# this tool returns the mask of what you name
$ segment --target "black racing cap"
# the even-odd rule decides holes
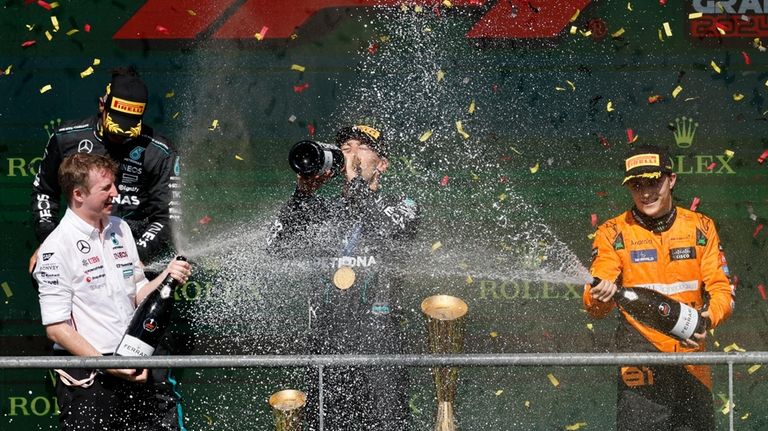
[[[627,155],[625,159],[625,176],[622,185],[635,178],[660,178],[662,174],[668,174],[673,172],[672,160],[667,150],[653,145],[644,145],[633,148]]]
[[[343,128],[336,133],[336,144],[340,146],[349,139],[357,139],[371,148],[381,157],[388,158],[388,146],[382,136],[382,132],[378,129],[368,125],[360,124]]]
[[[137,138],[141,132],[142,120],[148,100],[148,91],[144,82],[134,74],[113,74],[112,79],[107,88],[107,93],[104,107],[107,115],[106,128],[109,133]]]

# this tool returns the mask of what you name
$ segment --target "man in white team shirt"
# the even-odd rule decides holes
[[[42,321],[48,337],[55,343],[54,350],[58,355],[96,356],[113,354],[138,304],[169,275],[184,283],[192,271],[188,262],[173,260],[159,277],[149,282],[145,277],[133,237],[127,224],[119,218],[110,216],[112,200],[117,194],[114,182],[117,164],[107,157],[77,152],[66,158],[59,168],[59,182],[68,201],[68,208],[60,224],[43,243],[38,252],[38,265],[33,275],[38,282]],[[153,417],[158,396],[147,390],[148,370],[122,369],[93,370],[68,369],[56,370],[61,380],[56,384],[62,430],[129,430],[180,429],[178,418]]]

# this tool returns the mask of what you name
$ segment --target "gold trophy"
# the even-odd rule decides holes
[[[306,396],[304,392],[298,390],[286,389],[275,393],[271,395],[268,401],[273,410],[275,422],[276,431],[301,431],[303,427],[302,424],[303,408],[306,403]]]
[[[446,295],[436,295],[424,299],[421,305],[422,310],[427,316],[429,343],[430,352],[434,354],[450,354],[461,353],[463,349],[463,316],[468,312],[468,305],[461,299]],[[436,387],[438,406],[434,431],[457,431],[455,420],[453,406],[457,389],[458,367],[439,367],[433,369],[433,373]]]

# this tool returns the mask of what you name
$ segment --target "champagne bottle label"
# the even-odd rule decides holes
[[[333,154],[330,150],[323,150],[324,157],[323,164],[322,168],[320,172],[326,172],[331,170],[334,161]]]
[[[152,356],[155,348],[137,338],[127,334],[125,334],[115,354],[121,356],[140,356],[147,357]]]
[[[690,339],[694,333],[698,325],[699,315],[695,309],[685,304],[680,303],[680,313],[676,323],[670,331],[671,334],[678,337],[683,340]]]

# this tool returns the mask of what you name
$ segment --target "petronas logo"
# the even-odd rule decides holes
[[[694,136],[699,124],[694,122],[693,118],[689,118],[685,117],[675,119],[675,125],[674,136],[676,144],[680,148],[687,148],[691,146],[693,142]]]

